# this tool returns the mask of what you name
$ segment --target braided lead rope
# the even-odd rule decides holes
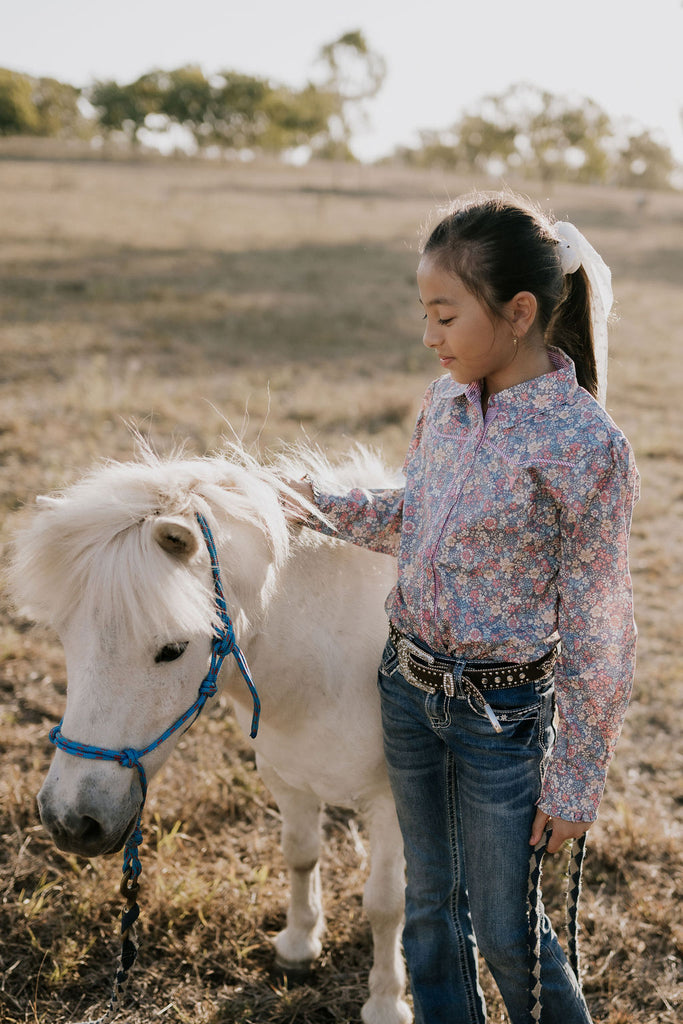
[[[580,838],[573,840],[567,875],[567,894],[566,913],[569,961],[577,980],[580,989],[581,986],[579,944],[578,940],[579,932],[579,905],[581,893],[582,873],[586,847],[587,836],[585,832]]]
[[[552,829],[546,829],[540,841],[533,849],[530,857],[528,882],[529,956],[529,990],[528,1011],[531,1024],[539,1024],[542,1010],[540,908],[542,864]],[[580,990],[581,985],[579,968],[578,919],[582,871],[586,847],[586,833],[577,839],[572,840],[572,844],[567,874],[566,917],[568,940],[568,958]]]
[[[119,1012],[129,979],[129,975],[136,960],[139,948],[134,927],[140,912],[137,902],[138,882],[131,883],[129,877],[125,876],[122,880],[120,890],[127,902],[127,906],[122,910],[121,919],[121,947],[108,1007],[104,1014],[98,1018],[80,1022],[77,1024],[109,1024]]]
[[[250,737],[254,738],[257,734],[260,712],[260,701],[246,660],[236,641],[233,624],[228,614],[223,590],[217,553],[211,530],[204,516],[196,512],[196,517],[206,543],[210,558],[216,604],[222,628],[216,629],[212,642],[209,671],[199,687],[197,699],[185,712],[154,741],[142,749],[127,748],[118,750],[92,746],[64,737],[61,731],[62,722],[50,731],[49,741],[65,752],[85,759],[114,761],[125,767],[137,769],[140,781],[142,798],[135,827],[125,844],[123,859],[123,876],[119,890],[128,904],[122,912],[121,925],[122,944],[108,1009],[99,1019],[79,1024],[109,1024],[119,1011],[121,1000],[128,982],[128,977],[137,957],[138,947],[134,926],[140,914],[137,899],[141,869],[139,847],[142,841],[141,821],[147,794],[147,779],[141,758],[154,750],[185,725],[183,732],[188,730],[202,711],[207,700],[217,693],[217,678],[224,658],[230,654],[234,656],[254,701]]]
[[[529,926],[528,934],[529,952],[529,983],[528,1002],[529,1020],[534,1024],[540,1022],[542,1009],[541,994],[541,946],[540,923],[541,881],[543,857],[545,853],[550,835],[550,830],[545,830],[539,843],[534,846],[530,855],[528,883],[528,904]]]

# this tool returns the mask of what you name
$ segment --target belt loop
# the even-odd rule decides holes
[[[444,689],[448,697],[455,697],[459,700],[466,699],[466,695],[462,680],[463,673],[467,663],[464,659],[455,659],[452,669],[448,674],[444,673]]]

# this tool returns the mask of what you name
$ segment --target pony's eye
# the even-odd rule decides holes
[[[177,642],[166,644],[160,648],[155,655],[155,662],[158,663],[175,661],[182,656],[188,646],[188,642]]]

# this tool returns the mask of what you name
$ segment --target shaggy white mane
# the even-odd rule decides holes
[[[36,507],[15,535],[9,585],[17,605],[25,607],[31,617],[58,629],[82,601],[94,610],[103,629],[124,630],[139,635],[152,629],[161,642],[177,637],[179,628],[188,637],[205,632],[215,617],[215,603],[204,544],[189,564],[166,554],[153,539],[152,526],[158,515],[192,516],[199,511],[209,520],[218,547],[235,520],[258,528],[266,540],[276,567],[289,556],[291,534],[281,507],[281,497],[289,492],[283,478],[297,479],[307,472],[325,489],[338,493],[355,486],[386,487],[399,485],[399,478],[388,471],[377,454],[359,446],[335,467],[316,449],[297,447],[271,459],[268,465],[254,459],[241,445],[232,444],[219,454],[191,459],[178,454],[163,459],[139,442],[136,461],[105,463],[59,494],[38,498]],[[229,580],[230,566],[221,564],[222,575]]]

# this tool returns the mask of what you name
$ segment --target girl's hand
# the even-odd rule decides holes
[[[587,832],[592,823],[582,821],[574,822],[550,816],[539,808],[536,813],[529,842],[533,847],[539,843],[548,823],[552,829],[552,834],[547,847],[547,852],[552,854],[558,852],[562,845],[567,839],[580,837]]]
[[[298,503],[295,496],[282,494],[282,506],[287,520],[292,523],[303,522],[308,518],[308,512],[304,505]],[[303,499],[311,504],[314,504],[314,494],[312,485],[309,479],[286,479],[282,481],[287,487],[297,495],[301,495]]]

